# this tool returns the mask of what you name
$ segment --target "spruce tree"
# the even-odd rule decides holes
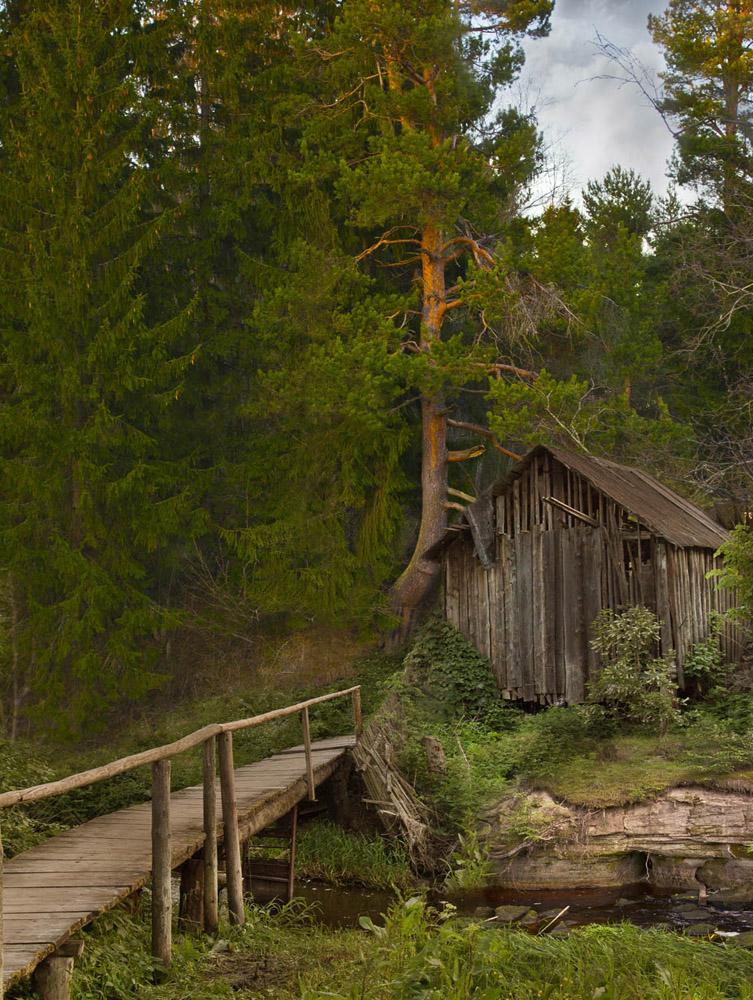
[[[0,458],[3,482],[0,513],[0,561],[11,577],[19,670],[42,710],[77,729],[121,697],[139,695],[158,682],[148,650],[167,616],[154,599],[154,572],[172,559],[176,538],[188,539],[199,528],[192,480],[179,456],[164,453],[160,430],[179,393],[190,354],[175,353],[186,323],[185,303],[178,303],[152,323],[142,285],[155,249],[171,224],[169,214],[154,211],[159,178],[144,167],[139,152],[157,119],[140,75],[145,18],[126,0],[39,0],[4,22],[4,40],[18,88],[0,109],[2,231],[0,235],[0,277],[4,306],[0,323]]]

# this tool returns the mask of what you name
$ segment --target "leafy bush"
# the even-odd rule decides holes
[[[721,697],[727,689],[730,668],[724,661],[724,654],[719,640],[724,626],[724,616],[712,611],[711,615],[709,636],[694,644],[688,651],[683,668],[685,676],[693,680],[697,695],[703,699],[713,701]]]
[[[480,654],[453,625],[438,614],[431,617],[418,633],[413,646],[404,661],[406,677],[420,688],[425,698],[433,702],[432,710],[445,719],[456,719],[465,716],[480,721],[493,728],[504,728],[514,722],[517,714],[507,706],[501,697],[488,659]]]
[[[753,615],[753,532],[749,525],[738,525],[732,529],[731,536],[719,549],[719,553],[724,559],[721,570],[712,571],[712,575],[716,577],[718,585],[737,592],[739,603],[737,617],[748,623]]]
[[[670,723],[679,720],[679,712],[672,675],[672,661],[670,655],[657,658],[654,654],[660,633],[661,623],[649,609],[639,606],[629,608],[618,616],[610,609],[603,609],[593,623],[594,638],[591,646],[602,655],[604,664],[601,673],[589,686],[588,702],[602,706],[607,716],[623,722],[633,722],[643,724],[658,724],[664,732]]]

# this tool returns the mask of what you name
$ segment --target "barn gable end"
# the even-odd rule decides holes
[[[539,446],[470,508],[428,555],[443,559],[445,616],[490,660],[503,696],[534,703],[583,702],[588,681],[601,666],[590,644],[590,626],[601,609],[644,603],[662,619],[661,652],[675,650],[678,685],[683,687],[683,665],[689,648],[708,634],[711,610],[725,611],[734,604],[731,592],[717,590],[706,575],[721,564],[714,554],[729,534],[707,515],[644,472],[607,461]],[[739,638],[730,628],[724,638],[727,657],[739,656]]]

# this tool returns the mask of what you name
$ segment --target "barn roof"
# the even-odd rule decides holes
[[[682,548],[697,547],[716,550],[730,535],[722,526],[692,503],[661,483],[654,477],[642,470],[603,459],[540,445],[533,449],[515,468],[483,494],[461,517],[461,521],[470,523],[478,556],[486,565],[489,554],[489,540],[476,529],[475,506],[487,511],[492,497],[501,495],[523,472],[536,456],[548,453],[572,471],[584,477],[595,488],[611,498],[633,515],[652,532],[665,538],[672,544]],[[436,558],[447,545],[457,537],[457,531],[450,531],[425,553],[428,558]]]

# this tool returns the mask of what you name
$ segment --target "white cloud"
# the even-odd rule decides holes
[[[646,26],[648,13],[661,13],[666,5],[662,0],[633,0],[627,3],[616,0],[557,0],[549,38],[527,41],[523,86],[541,97],[534,102],[540,125],[548,140],[571,163],[575,197],[589,179],[599,179],[615,163],[635,170],[650,181],[657,193],[664,193],[667,187],[666,164],[672,150],[672,139],[659,115],[635,86],[622,86],[618,80],[597,78],[617,75],[617,71],[593,43],[598,33],[619,48],[631,49],[641,62],[655,72],[662,67],[661,51],[652,42]]]

